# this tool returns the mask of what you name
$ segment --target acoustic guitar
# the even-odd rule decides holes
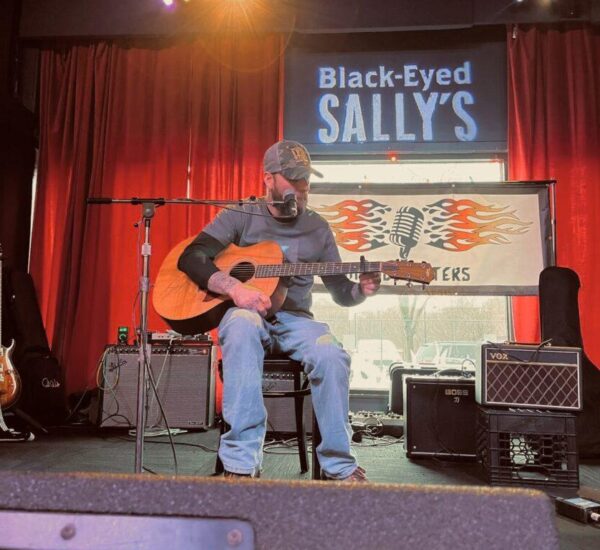
[[[12,355],[15,345],[15,341],[11,340],[11,345],[7,348],[1,344],[2,328],[2,317],[1,313],[2,305],[2,263],[3,257],[1,245],[0,246],[0,409],[6,410],[18,400],[21,390],[21,383],[20,378],[11,360]]]
[[[293,276],[312,275],[322,276],[354,273],[381,272],[394,279],[427,284],[433,280],[434,274],[431,264],[406,261],[368,262],[363,259],[359,262],[285,263],[283,252],[275,241],[264,241],[254,245],[242,247],[231,244],[214,258],[214,263],[219,269],[252,288],[270,296],[272,305],[267,318],[277,312],[285,300],[287,288],[283,279]],[[182,334],[198,334],[216,328],[227,310],[234,305],[229,297],[202,290],[184,273],[177,268],[178,259],[193,238],[189,238],[176,246],[166,257],[159,270],[153,292],[153,304],[156,311],[173,329]]]

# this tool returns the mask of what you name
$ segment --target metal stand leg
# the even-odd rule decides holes
[[[26,422],[32,427],[44,433],[45,434],[49,434],[48,430],[44,428],[41,424],[28,414],[16,407],[11,409],[11,412],[22,419]]]
[[[143,260],[143,272],[140,281],[140,328],[138,368],[138,383],[136,429],[135,466],[135,473],[143,473],[143,447],[146,422],[146,386],[151,358],[151,346],[148,340],[147,317],[149,286],[149,269],[151,252],[150,237],[150,230],[151,220],[155,212],[155,203],[142,203],[142,214],[144,222],[145,237],[141,252]]]
[[[317,452],[317,448],[321,441],[321,436],[316,415],[313,408],[312,443],[312,479],[317,480],[321,479],[321,470]]]
[[[299,456],[301,468],[301,473],[309,472],[306,445],[306,431],[304,421],[304,395],[294,397],[296,429],[296,433],[299,449]],[[294,387],[295,391],[301,390],[300,373],[295,371],[294,376]]]

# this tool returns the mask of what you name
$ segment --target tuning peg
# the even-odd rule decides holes
[[[393,282],[394,286],[398,285],[397,284],[397,279],[394,279]]]
[[[406,285],[408,288],[412,288],[413,284],[412,285],[412,281],[409,280]]]
[[[426,285],[423,283],[421,286],[422,290],[425,291]]]

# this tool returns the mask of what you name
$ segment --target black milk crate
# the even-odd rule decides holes
[[[501,410],[479,407],[477,426],[477,454],[489,483],[503,485],[533,485],[579,487],[578,458],[576,447],[576,417],[573,413],[520,409]]]

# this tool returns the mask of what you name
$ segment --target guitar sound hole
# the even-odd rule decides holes
[[[241,262],[232,268],[229,274],[240,281],[245,282],[249,280],[254,276],[255,270],[254,265],[249,262]]]

